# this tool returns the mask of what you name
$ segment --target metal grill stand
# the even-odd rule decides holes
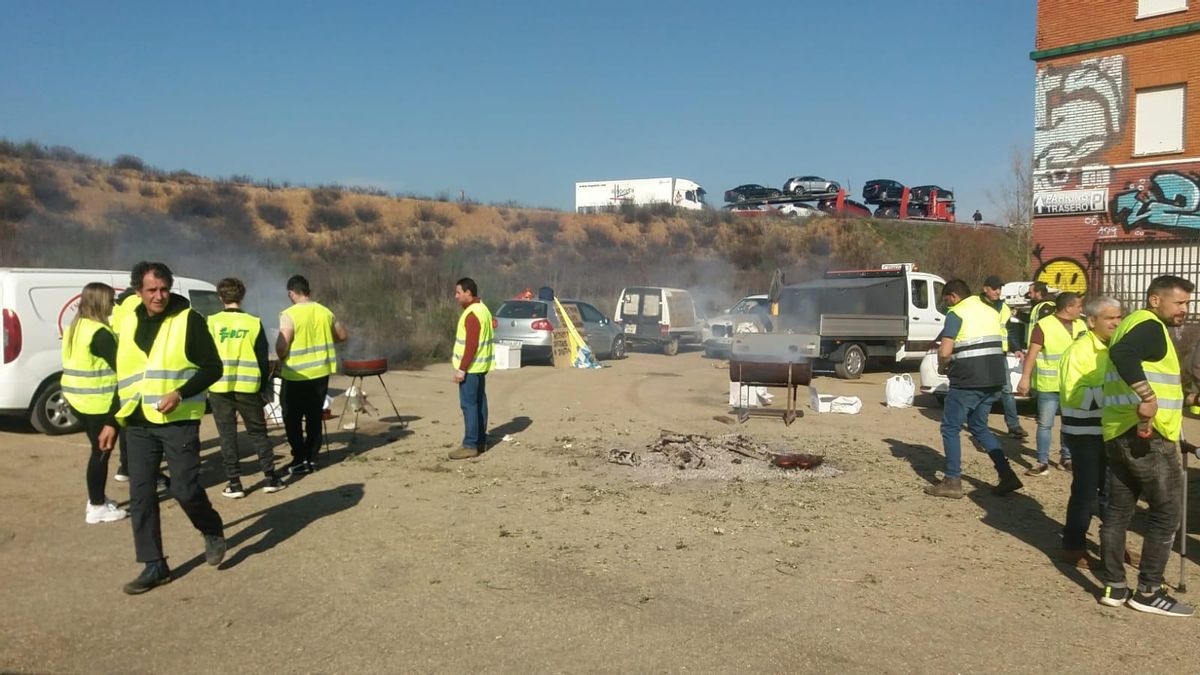
[[[378,378],[382,388],[387,396],[401,428],[406,428],[407,424],[401,417],[399,412],[382,377],[388,370],[387,359],[382,358],[366,360],[343,360],[343,373],[351,377],[350,387],[363,392],[363,384],[366,377],[374,376]],[[349,396],[347,395],[339,420],[338,427],[342,428],[343,422],[349,403]],[[355,411],[354,428],[352,432],[351,441],[356,438],[358,426],[358,419],[361,413],[361,409]]]

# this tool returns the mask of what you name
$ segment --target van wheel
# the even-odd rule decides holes
[[[73,433],[82,430],[83,422],[72,411],[63,394],[59,382],[55,381],[45,386],[39,393],[34,403],[30,418],[31,425],[39,432],[50,435]]]
[[[866,360],[866,356],[863,350],[860,346],[855,344],[847,347],[841,362],[834,365],[834,369],[837,376],[842,379],[859,379],[865,370]]]
[[[626,342],[623,335],[619,335],[614,339],[609,356],[610,360],[618,360],[626,358]]]
[[[668,341],[663,348],[663,353],[668,356],[673,356],[678,353],[680,344],[678,336]]]

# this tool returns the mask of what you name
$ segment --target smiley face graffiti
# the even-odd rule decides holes
[[[1065,257],[1058,257],[1043,263],[1035,275],[1035,279],[1061,291],[1067,291],[1083,295],[1087,294],[1088,284],[1087,271],[1080,263],[1073,259]]]

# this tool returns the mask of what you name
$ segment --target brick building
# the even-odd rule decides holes
[[[1168,272],[1200,282],[1200,0],[1038,0],[1036,49],[1030,56],[1036,62],[1034,164],[1034,266],[1037,278],[1064,290],[1101,292],[1118,297],[1130,308],[1140,306],[1142,293],[1152,277]]]

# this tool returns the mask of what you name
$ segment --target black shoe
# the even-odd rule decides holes
[[[157,481],[157,489],[166,491],[169,490],[171,485],[170,478],[165,474],[159,474]]]
[[[1018,427],[1018,428],[1011,429],[1007,432],[1009,437],[1015,439],[1023,439],[1028,438],[1029,434],[1022,428]]]
[[[314,458],[306,462],[306,464],[310,472],[315,472],[318,470],[319,466],[317,459]]]
[[[288,486],[279,479],[276,475],[270,475],[266,477],[262,490],[265,493],[273,493],[284,489]]]
[[[1010,469],[1002,475],[998,484],[992,488],[993,494],[997,496],[1003,496],[1022,488],[1023,484],[1015,472]]]
[[[132,581],[124,585],[123,589],[126,594],[135,595],[143,593],[171,581],[171,573],[164,559],[159,561],[147,563],[139,576]]]
[[[211,566],[217,566],[222,562],[226,554],[227,546],[226,541],[223,535],[204,535],[205,545],[205,556],[207,564]]]
[[[1114,587],[1110,585],[1106,585],[1099,599],[1100,604],[1112,607],[1118,607],[1126,603],[1131,594],[1127,587]]]
[[[1191,617],[1195,611],[1191,606],[1176,600],[1167,594],[1165,588],[1161,588],[1153,593],[1147,594],[1140,591],[1130,597],[1126,604],[1131,608],[1143,612],[1172,617]]]
[[[245,491],[239,479],[232,479],[222,493],[224,497],[237,499],[245,496]]]
[[[307,474],[311,472],[307,462],[301,461],[294,461],[283,468],[293,477]]]

